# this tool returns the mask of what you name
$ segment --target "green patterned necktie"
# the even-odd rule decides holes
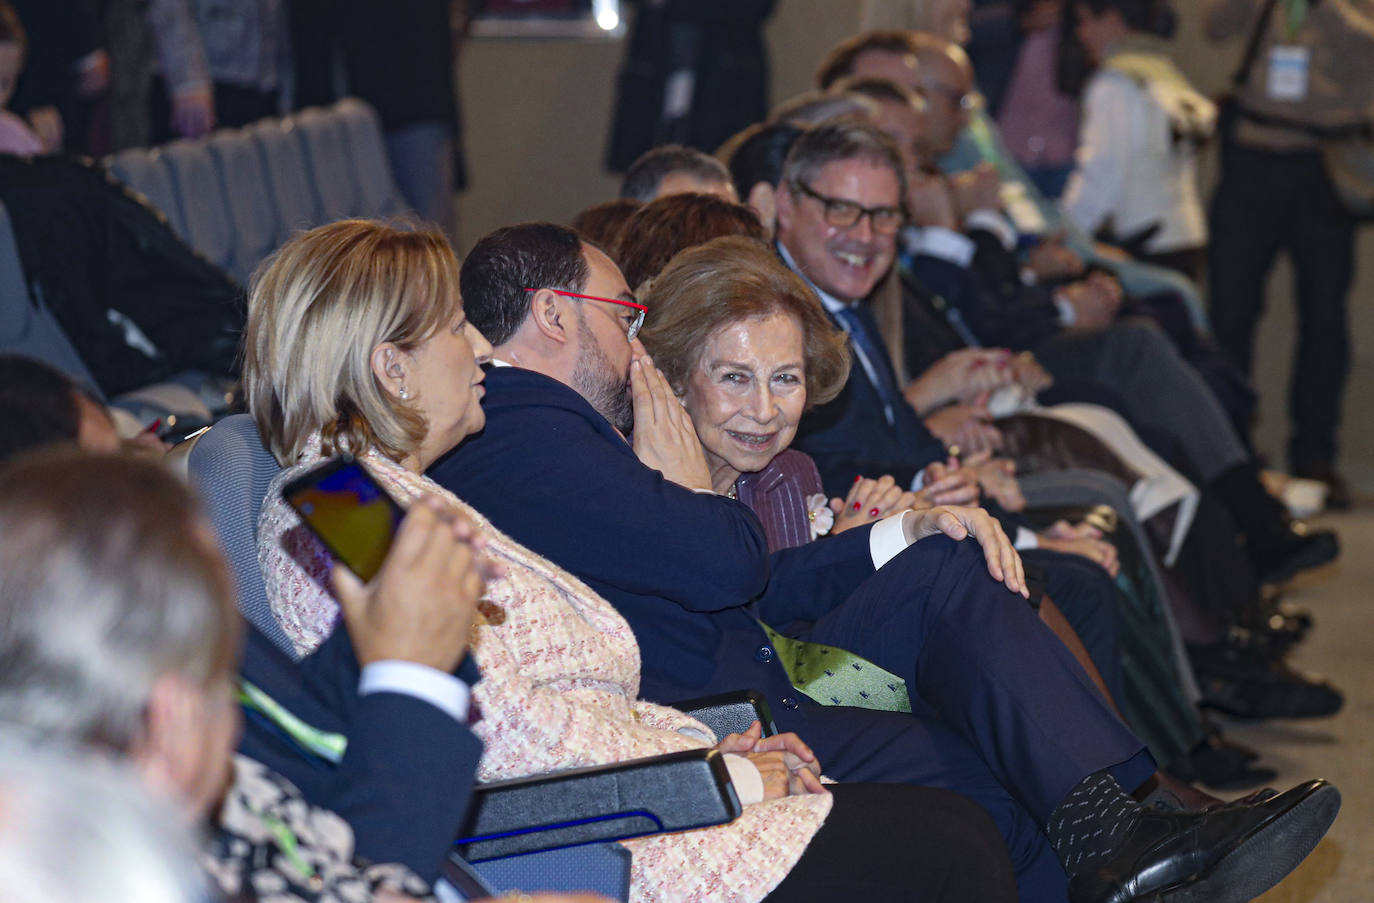
[[[910,713],[911,707],[907,686],[903,679],[849,651],[827,645],[797,640],[782,635],[760,622],[792,684],[796,689],[822,705],[838,705]]]

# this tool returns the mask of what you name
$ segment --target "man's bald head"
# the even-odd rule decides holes
[[[916,50],[918,66],[913,87],[926,99],[927,108],[928,142],[935,155],[941,156],[952,150],[959,135],[967,125],[975,96],[974,70],[968,56],[960,46],[950,41],[927,34],[919,34]]]

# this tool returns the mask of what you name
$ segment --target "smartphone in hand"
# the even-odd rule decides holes
[[[404,511],[353,456],[345,454],[329,459],[292,480],[282,490],[283,497],[337,560],[366,583],[379,571],[404,516]]]

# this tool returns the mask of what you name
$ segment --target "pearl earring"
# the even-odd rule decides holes
[[[404,401],[409,399],[409,394],[407,390],[403,384],[399,390],[399,398]]]

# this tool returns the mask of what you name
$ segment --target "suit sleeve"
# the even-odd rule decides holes
[[[345,630],[337,630],[315,653],[298,663],[292,662],[256,631],[249,629],[241,673],[295,716],[320,730],[345,733],[349,741],[342,759],[332,768],[309,759],[254,717],[247,720],[241,748],[245,755],[257,759],[292,781],[311,803],[335,811],[353,827],[357,853],[372,862],[404,864],[429,881],[437,877],[441,864],[466,815],[483,745],[469,729],[432,704],[402,693],[380,692],[357,696],[359,669]]]
[[[1002,246],[994,239],[990,241],[976,241],[977,247],[972,268],[965,269],[953,263],[921,254],[912,260],[912,274],[941,295],[958,310],[969,327],[984,345],[1022,350],[1029,348],[1059,331],[1058,312],[1048,294],[1019,286],[1009,287],[1007,298],[999,296],[996,286],[989,286],[979,275],[981,255],[996,253],[991,245]],[[988,266],[989,272],[1000,271],[1001,266]]]
[[[761,595],[767,583],[769,568],[766,538],[757,518],[744,504],[712,494],[696,493],[673,484],[640,462],[619,439],[598,431],[585,417],[563,408],[541,406],[490,414],[485,437],[435,465],[430,475],[487,516],[499,529],[588,582],[612,585],[627,592],[649,596],[660,595],[670,586],[673,601],[691,611],[715,611],[736,607]]]
[[[466,816],[483,745],[468,728],[426,701],[396,692],[377,692],[361,696],[352,721],[347,750],[333,777],[332,807],[353,826],[357,854],[374,862],[400,862],[428,880],[434,879]]]
[[[817,620],[843,602],[861,582],[875,573],[870,542],[871,524],[817,540],[805,545],[780,550],[772,554],[772,579],[757,606],[758,617],[770,626],[781,627],[795,620]]]

